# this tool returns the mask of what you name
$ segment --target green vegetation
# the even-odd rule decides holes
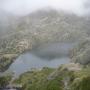
[[[0,60],[0,71],[2,72],[6,70],[10,65],[17,56],[17,54],[4,54],[6,55],[1,55]]]
[[[75,72],[74,75],[75,75],[75,79],[73,81],[71,85],[71,90],[90,90],[90,66],[89,68],[85,68],[79,72]]]
[[[76,80],[72,83],[71,90],[90,90],[90,76],[88,77],[83,77],[82,79],[78,79]]]
[[[38,71],[28,72],[20,76],[21,77],[13,82],[15,83],[22,84],[23,86],[22,90],[90,90],[90,67],[86,68],[82,68],[81,70],[75,71],[77,70],[71,71],[73,70],[68,70],[70,66],[66,66],[64,65],[60,67],[61,68],[55,69],[45,68],[40,71]]]
[[[21,77],[17,80],[13,82],[16,83],[24,85],[23,86],[23,88],[21,89],[26,90],[51,90],[48,88],[52,88],[52,90],[57,90],[54,88],[61,88],[56,86],[60,83],[57,82],[57,80],[55,80],[51,82],[52,81],[48,82],[47,76],[48,78],[48,75],[52,73],[54,70],[55,69],[44,68],[40,71],[34,71],[28,72],[20,76]]]
[[[0,87],[4,87],[10,83],[8,82],[12,79],[11,78],[10,76],[3,76],[1,77],[0,78]]]

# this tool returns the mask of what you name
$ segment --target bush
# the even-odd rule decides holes
[[[0,77],[0,87],[4,87],[9,84],[9,82],[11,78],[8,76],[6,77],[2,76],[4,77]]]

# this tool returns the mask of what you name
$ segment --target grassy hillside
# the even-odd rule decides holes
[[[83,67],[74,64],[71,64],[67,65],[63,65],[57,69],[53,69],[45,68],[40,71],[36,71],[28,72],[20,76],[20,78],[13,82],[16,83],[21,84],[23,86],[22,89],[23,90],[90,90],[90,85],[89,87],[90,81],[90,67],[86,68],[81,68]]]

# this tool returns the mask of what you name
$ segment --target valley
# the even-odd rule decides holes
[[[7,19],[8,25],[5,20],[4,22],[0,21],[1,24],[0,29],[0,81],[0,85],[4,87],[5,87],[9,84],[12,79],[11,78],[15,77],[13,81],[12,80],[12,84],[18,85],[18,84],[22,85],[21,90],[90,90],[89,83],[90,85],[90,55],[89,57],[90,51],[90,21],[89,17],[85,18],[86,17],[79,17],[73,14],[67,14],[63,12],[58,12],[54,10],[44,11],[40,10],[38,11],[33,13],[29,15],[22,17],[11,16],[5,17],[9,19]],[[3,30],[7,31],[8,33],[4,32]],[[4,17],[2,16],[2,18],[6,18]],[[5,85],[3,84],[6,83]]]

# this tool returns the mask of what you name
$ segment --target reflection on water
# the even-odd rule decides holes
[[[70,49],[72,48],[73,44],[65,44],[57,43],[55,44],[48,44],[41,47],[39,47],[36,49],[30,52],[25,53],[18,57],[14,63],[12,64],[8,70],[8,72],[15,72],[16,77],[17,76],[20,75],[25,72],[29,71],[33,68],[40,69],[44,67],[47,67],[56,68],[62,64],[65,64],[70,62],[69,55],[68,57]]]
[[[27,54],[22,55],[10,66],[9,71],[13,71],[18,75],[19,75],[27,71],[30,71],[30,69],[35,68],[42,69],[40,68],[47,67],[56,68],[61,64],[69,63],[69,58],[67,57],[60,58],[56,58],[51,60],[46,60],[38,57],[30,53],[25,53]]]

